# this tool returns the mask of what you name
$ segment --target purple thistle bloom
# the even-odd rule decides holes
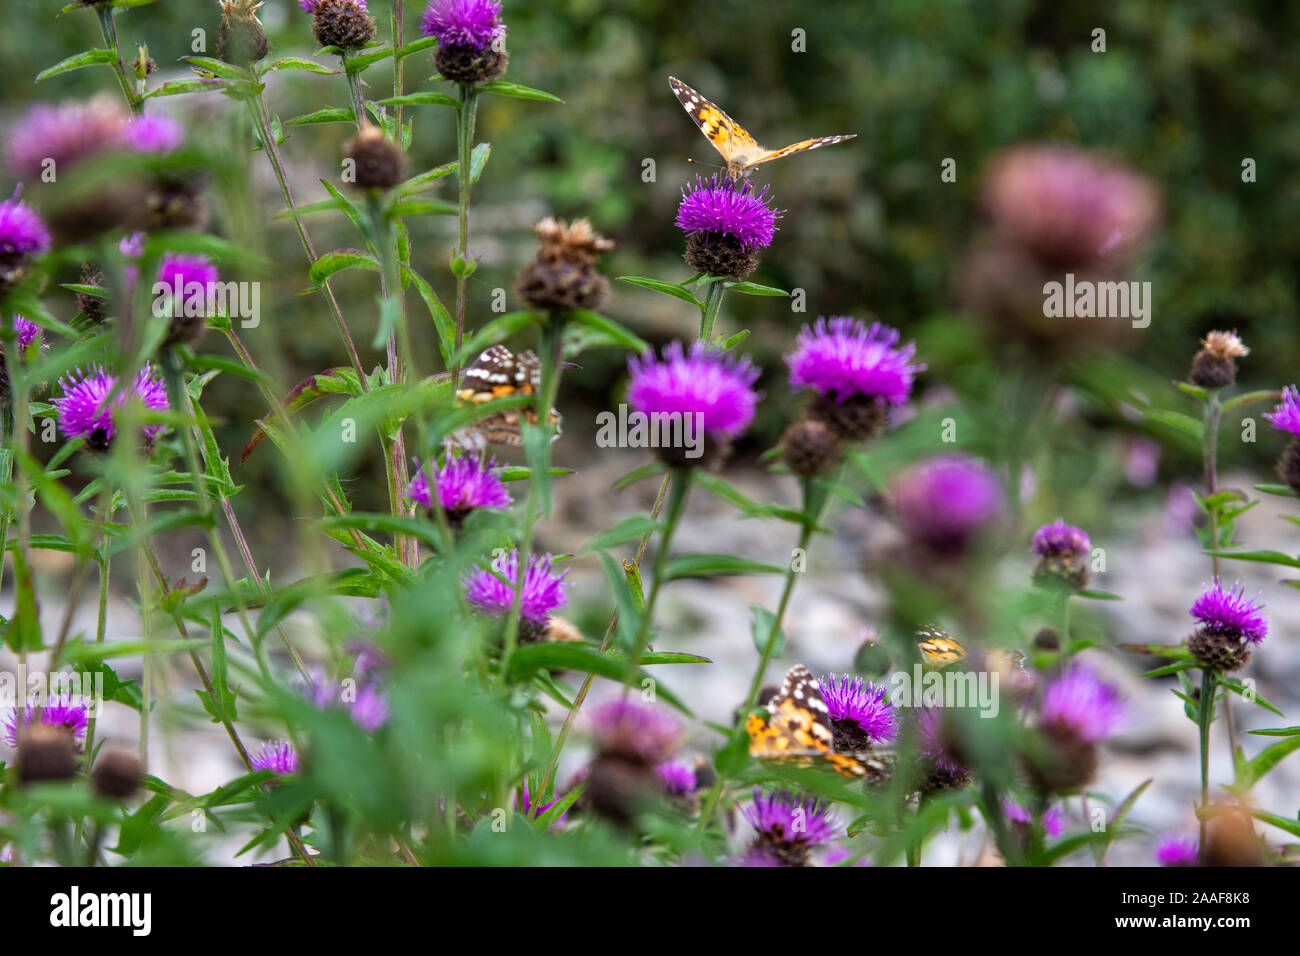
[[[5,741],[12,747],[17,747],[22,733],[34,723],[52,727],[61,727],[70,730],[76,739],[85,739],[89,716],[87,705],[76,701],[66,694],[40,704],[36,698],[31,698],[20,708],[15,708],[5,720]]]
[[[81,438],[101,437],[105,441],[111,440],[117,432],[115,413],[134,397],[148,409],[160,411],[169,408],[164,383],[155,377],[151,365],[147,363],[138,372],[132,385],[121,390],[110,409],[106,401],[116,385],[117,378],[96,365],[88,374],[78,369],[58,382],[64,395],[52,403],[57,407],[60,430],[68,437]],[[162,424],[143,425],[142,432],[154,439],[166,429]]]
[[[103,96],[84,102],[68,102],[57,105],[41,104],[34,107],[10,128],[5,147],[5,161],[18,178],[38,179],[47,168],[46,161],[53,160],[55,174],[61,176],[65,170],[87,159],[124,146],[127,117],[114,100]]]
[[[187,312],[198,310],[205,313],[209,300],[215,294],[215,287],[220,281],[218,270],[208,257],[200,254],[178,254],[168,253],[163,256],[156,282],[167,287],[172,297],[173,309],[179,310],[182,304]]]
[[[1002,511],[1003,493],[995,475],[979,462],[958,456],[938,456],[907,470],[894,482],[894,502],[901,522],[912,536],[938,551],[960,550],[979,529]]]
[[[853,721],[869,739],[872,745],[887,743],[895,739],[899,728],[898,716],[888,698],[884,687],[866,682],[861,677],[830,675],[820,682],[824,700],[833,721]]]
[[[424,37],[436,37],[440,45],[455,46],[467,46],[481,51],[507,35],[507,27],[499,20],[502,6],[499,0],[432,0],[423,12],[421,32]]]
[[[1004,798],[1002,805],[1003,814],[1012,823],[1027,827],[1034,823],[1034,816],[1030,811],[1009,798]],[[1049,807],[1043,813],[1040,821],[1046,835],[1050,837],[1058,837],[1063,831],[1065,822],[1063,813],[1056,807]]]
[[[521,784],[521,791],[515,791],[515,810],[529,820],[535,820],[545,813],[559,802],[559,797],[543,805],[534,805],[530,792],[528,781],[524,779]],[[568,813],[568,809],[557,817],[551,824],[552,828],[559,827],[564,821]]]
[[[295,774],[299,768],[299,758],[291,742],[283,740],[274,740],[265,743],[250,755],[250,762],[254,770],[270,770],[279,775]]]
[[[15,333],[17,346],[20,354],[24,354],[33,343],[39,340],[43,349],[48,347],[48,343],[44,341],[43,331],[40,326],[20,315],[14,315],[12,319],[12,327]]]
[[[1262,612],[1263,605],[1247,597],[1241,582],[1235,582],[1232,588],[1225,590],[1217,579],[1195,600],[1189,613],[1201,623],[1203,629],[1213,634],[1242,639],[1257,646],[1267,636],[1268,622]]]
[[[1075,663],[1044,688],[1039,714],[1043,725],[1062,731],[1085,742],[1095,743],[1110,735],[1123,722],[1124,710],[1116,687],[1102,680],[1088,668]]]
[[[799,335],[796,352],[785,357],[791,371],[790,384],[795,388],[812,388],[823,395],[833,395],[840,403],[853,396],[872,398],[882,404],[898,405],[906,401],[911,393],[915,374],[925,369],[924,365],[909,364],[915,353],[915,344],[898,347],[900,332],[878,322],[869,326],[851,317],[833,317],[829,320],[820,317],[812,327],[804,326]]]
[[[621,696],[607,701],[591,711],[589,721],[592,736],[603,753],[620,755],[634,759],[649,766],[657,766],[667,761],[681,744],[682,729],[678,721],[665,711]]]
[[[519,612],[523,619],[538,626],[545,626],[552,612],[567,602],[564,579],[568,572],[553,573],[553,556],[533,554],[528,560]],[[514,603],[519,569],[519,554],[517,549],[508,553],[495,569],[501,576],[476,566],[475,571],[464,580],[467,602],[483,612],[495,617],[506,617]]]
[[[369,683],[358,685],[328,682],[317,679],[311,694],[313,705],[322,710],[341,704],[357,725],[368,734],[382,727],[388,720],[389,709],[383,694],[373,685]]]
[[[667,793],[673,796],[683,797],[695,792],[697,785],[697,779],[695,771],[691,765],[679,762],[666,762],[658,765],[655,769],[657,774],[663,783]]]
[[[715,173],[709,181],[698,176],[693,188],[686,184],[674,223],[689,236],[703,234],[732,236],[747,250],[770,246],[776,230],[776,220],[785,213],[771,207],[768,185],[757,190],[748,182],[723,183]]]
[[[645,357],[629,358],[630,381],[627,393],[628,404],[634,409],[647,415],[666,414],[696,415],[699,426],[705,432],[732,438],[744,431],[753,419],[759,397],[752,387],[760,374],[747,357],[737,360],[722,353],[707,350],[702,343],[696,342],[687,353],[679,341],[664,347],[662,360],[650,353]]]
[[[139,153],[157,155],[169,154],[178,148],[183,141],[184,136],[182,128],[178,122],[166,116],[145,115],[135,118],[128,123],[125,130],[125,142],[129,149]]]
[[[916,708],[916,725],[918,737],[918,752],[933,762],[936,769],[943,773],[958,776],[968,773],[967,768],[954,759],[943,743],[943,710],[938,707],[931,706]]]
[[[1196,865],[1198,856],[1197,842],[1192,838],[1180,835],[1174,835],[1163,839],[1158,843],[1154,854],[1156,861],[1160,866],[1171,867],[1190,867]]]
[[[1067,524],[1060,518],[1054,522],[1040,527],[1033,536],[1033,549],[1039,556],[1047,558],[1070,556],[1075,557],[1088,553],[1090,547],[1090,539],[1088,534],[1079,528]]]
[[[1283,389],[1281,402],[1277,405],[1271,413],[1264,413],[1263,416],[1275,429],[1288,432],[1295,436],[1300,437],[1300,393],[1294,384]]]
[[[839,827],[827,805],[811,797],[797,798],[786,790],[764,795],[756,788],[751,803],[743,808],[744,817],[758,833],[761,841],[797,846],[804,849],[831,842],[839,836]]]
[[[477,508],[508,509],[513,502],[500,477],[501,472],[493,458],[485,462],[472,455],[454,455],[449,453],[442,467],[433,469],[434,476],[433,489],[422,468],[417,473],[407,487],[407,497],[427,509],[434,508],[434,492],[436,488],[438,504],[450,514],[463,514]]]
[[[51,244],[50,234],[37,214],[24,203],[15,199],[0,202],[0,257],[30,256],[43,254],[49,251]]]

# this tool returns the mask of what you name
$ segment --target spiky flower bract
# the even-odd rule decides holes
[[[437,38],[439,44],[471,47],[480,51],[505,38],[508,29],[500,20],[502,6],[499,0],[432,0],[423,13],[421,23],[422,36]]]
[[[841,403],[858,396],[872,399],[882,404],[897,405],[906,401],[911,393],[915,375],[925,369],[924,365],[910,364],[915,352],[914,343],[899,347],[900,332],[878,322],[869,326],[853,317],[818,318],[812,327],[805,325],[798,336],[796,352],[784,357],[790,369],[790,384],[796,388],[810,388]]]
[[[297,774],[299,767],[299,758],[292,743],[285,740],[273,740],[265,743],[250,755],[250,762],[254,770],[269,770],[279,775]]]
[[[1295,385],[1285,386],[1282,392],[1282,398],[1272,412],[1267,412],[1262,415],[1275,429],[1288,432],[1294,436],[1300,437],[1300,392]]]
[[[97,366],[86,372],[75,370],[59,381],[64,396],[54,400],[60,429],[68,438],[85,438],[92,447],[104,451],[117,433],[117,413],[129,400],[137,400],[148,409],[160,411],[169,408],[164,383],[154,376],[153,367],[148,363],[139,370],[131,385],[121,390],[110,407],[108,400],[117,383],[117,377]],[[146,424],[140,429],[147,438],[154,439],[166,429],[163,424]]]
[[[759,397],[752,387],[760,373],[747,358],[738,359],[706,348],[701,342],[694,343],[688,352],[679,341],[664,347],[662,359],[649,352],[645,357],[632,356],[629,360],[630,382],[627,393],[628,404],[635,410],[647,414],[695,416],[703,432],[727,438],[738,436],[753,420]]]
[[[513,502],[501,479],[501,471],[493,458],[485,461],[474,455],[449,453],[442,466],[434,468],[432,484],[422,468],[412,479],[407,490],[407,497],[429,510],[437,504],[446,511],[453,524],[457,524],[471,511],[481,508],[505,509],[510,507]]]
[[[1045,687],[1040,707],[1040,719],[1043,726],[1061,735],[1067,735],[1082,742],[1095,743],[1111,735],[1123,722],[1125,712],[1117,687],[1103,680],[1087,667],[1076,662]]]
[[[14,708],[4,722],[6,742],[12,747],[17,747],[24,732],[34,724],[67,730],[75,739],[84,739],[89,721],[89,713],[87,705],[65,694],[40,703],[38,699],[32,698],[19,707]]]
[[[552,555],[529,555],[520,605],[520,618],[538,628],[544,628],[552,612],[567,603],[564,579],[568,571],[554,572]],[[464,581],[468,603],[480,611],[495,617],[503,617],[508,614],[515,601],[515,591],[519,568],[519,553],[517,548],[501,558],[491,571],[477,567]]]
[[[897,737],[899,724],[897,712],[889,700],[885,687],[866,682],[860,677],[831,674],[819,682],[831,718],[835,725],[836,749],[850,751],[891,742]]]
[[[1189,613],[1199,622],[1202,629],[1214,634],[1225,635],[1241,639],[1254,645],[1261,643],[1268,634],[1268,622],[1263,613],[1263,605],[1246,596],[1244,586],[1238,581],[1230,588],[1224,588],[1216,578],[1194,602]]]
[[[23,202],[13,199],[0,202],[0,259],[41,255],[49,251],[51,244],[50,234],[39,216]]]
[[[768,186],[757,189],[751,184],[743,181],[731,183],[721,181],[717,173],[708,180],[698,176],[693,187],[688,183],[684,188],[674,224],[689,237],[699,235],[730,236],[746,251],[768,247],[773,240],[777,221],[784,213],[772,207]]]

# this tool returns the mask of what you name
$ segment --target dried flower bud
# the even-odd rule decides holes
[[[346,49],[359,48],[374,40],[377,33],[375,22],[368,12],[364,0],[321,0],[314,8],[313,32],[318,42],[323,46],[335,46]]]
[[[20,782],[24,784],[68,780],[77,773],[77,755],[74,735],[65,728],[38,723],[30,726],[19,737],[17,768]]]
[[[805,477],[817,477],[828,474],[843,458],[843,450],[839,440],[830,427],[820,421],[809,419],[793,423],[785,432],[780,441],[782,460],[795,474]]]
[[[269,51],[269,43],[256,12],[264,5],[260,0],[221,0],[222,17],[217,50],[218,55],[224,62],[245,67],[264,58]]]
[[[547,216],[533,227],[541,243],[536,261],[523,269],[518,275],[517,288],[521,296],[532,305],[546,309],[598,309],[608,295],[608,282],[595,269],[599,256],[613,248],[614,243],[595,232],[589,220],[583,218],[570,223]]]
[[[143,764],[133,752],[116,747],[101,754],[96,762],[92,775],[92,779],[95,791],[103,797],[126,800],[135,795],[139,788],[143,775]]]
[[[1202,347],[1194,357],[1189,377],[1191,383],[1203,388],[1218,389],[1234,384],[1236,379],[1235,358],[1249,355],[1249,351],[1235,332],[1211,331],[1202,341]]]
[[[355,185],[362,188],[390,189],[403,181],[406,163],[405,155],[397,144],[386,137],[378,127],[368,124],[346,145],[346,158],[353,162],[355,173]]]

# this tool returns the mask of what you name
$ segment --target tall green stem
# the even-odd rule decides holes
[[[701,311],[701,323],[699,335],[699,340],[707,345],[712,335],[717,316],[726,290],[723,280],[713,282],[708,286],[703,307]]]
[[[1198,724],[1200,739],[1200,763],[1201,771],[1199,840],[1198,861],[1204,865],[1207,849],[1207,830],[1208,822],[1204,815],[1209,803],[1209,741],[1217,676],[1215,671],[1205,668],[1202,672],[1202,679],[1198,704]]]
[[[657,601],[663,587],[667,582],[667,572],[672,540],[684,509],[690,487],[692,472],[689,468],[672,471],[664,517],[664,523],[653,567],[653,578],[625,675],[625,688],[629,688],[638,672],[647,647]]]
[[[477,86],[473,83],[460,83],[460,108],[458,112],[458,237],[456,257],[457,267],[457,298],[455,352],[453,359],[452,379],[453,389],[459,380],[460,352],[463,345],[466,311],[467,286],[470,268],[468,253],[468,221],[472,180],[471,163],[477,104]]]

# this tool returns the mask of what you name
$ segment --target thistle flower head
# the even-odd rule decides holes
[[[597,233],[588,218],[575,219],[572,223],[548,215],[535,223],[533,229],[541,244],[538,260],[542,262],[566,262],[578,265],[593,265],[600,255],[613,249],[615,242]]]
[[[1250,350],[1243,342],[1236,332],[1216,331],[1211,331],[1204,338],[1201,344],[1203,349],[1213,355],[1223,358],[1233,358],[1244,357],[1250,354]]]
[[[888,743],[896,738],[898,731],[898,715],[888,699],[884,687],[866,682],[860,677],[831,674],[820,682],[823,696],[831,718],[836,723],[836,734],[840,733],[840,722],[855,724],[858,732],[864,738],[854,749]]]
[[[48,348],[48,343],[44,342],[43,330],[40,326],[20,315],[14,315],[12,319],[12,327],[15,334],[17,347],[20,354],[25,354],[27,350],[34,342],[41,341],[42,348]]]
[[[863,396],[884,404],[898,405],[906,401],[911,392],[915,374],[926,366],[910,364],[915,352],[914,343],[899,347],[900,332],[878,322],[869,326],[853,317],[822,317],[812,326],[804,326],[798,337],[796,352],[785,357],[791,371],[791,385],[795,388],[811,388],[840,402],[854,396]]]
[[[1254,645],[1261,643],[1267,635],[1268,622],[1263,613],[1263,605],[1246,596],[1244,586],[1239,581],[1226,590],[1216,578],[1193,603],[1189,613],[1201,624],[1201,629],[1209,633],[1239,639]]]
[[[180,300],[172,302],[174,308],[184,305],[187,311],[206,309],[206,305],[220,279],[217,268],[208,257],[200,254],[188,254],[166,253],[160,264],[157,281],[172,290],[180,289]]]
[[[697,780],[694,768],[690,764],[668,761],[655,766],[655,770],[664,785],[665,791],[672,796],[686,796],[694,792],[697,787]]]
[[[157,155],[164,155],[175,151],[183,142],[184,134],[180,124],[169,117],[153,115],[144,115],[129,121],[125,129],[125,142],[128,148],[139,153]]]
[[[449,453],[443,465],[432,469],[432,484],[421,468],[407,487],[407,497],[428,509],[434,508],[436,494],[437,504],[453,517],[462,518],[472,510],[482,508],[506,509],[510,507],[512,500],[501,479],[501,471],[493,458],[483,462],[475,455]]]
[[[652,767],[665,763],[674,753],[681,743],[682,729],[678,721],[664,710],[631,699],[619,697],[606,701],[591,712],[589,720],[591,734],[602,754],[618,756]]]
[[[1090,546],[1089,534],[1078,528],[1067,524],[1060,518],[1054,522],[1041,526],[1033,535],[1033,550],[1040,556],[1046,558],[1074,558],[1088,553]]]
[[[1010,798],[1004,798],[1002,805],[1003,816],[1014,824],[1024,827],[1032,825],[1035,821],[1035,817],[1033,813]],[[1063,832],[1065,821],[1064,816],[1059,807],[1052,806],[1045,809],[1041,815],[1040,822],[1046,835],[1053,838],[1058,836]]]
[[[776,865],[793,866],[807,865],[810,852],[814,847],[830,843],[840,835],[840,827],[826,804],[809,797],[797,797],[784,790],[765,795],[756,788],[752,800],[741,812],[757,833],[748,853],[760,860],[767,857],[776,859]],[[748,865],[774,865],[752,862]]]
[[[1288,432],[1294,436],[1300,437],[1300,392],[1294,384],[1283,388],[1281,400],[1271,413],[1264,413],[1263,417],[1277,430]]]
[[[566,571],[556,573],[553,569],[553,556],[533,554],[528,559],[520,605],[520,614],[523,620],[539,628],[545,627],[552,612],[568,602],[564,592]],[[519,552],[513,549],[489,571],[478,567],[464,581],[468,604],[493,617],[504,617],[513,607],[519,568]]]
[[[757,188],[745,181],[725,183],[715,173],[708,181],[697,175],[695,184],[684,186],[675,222],[688,236],[705,235],[732,236],[746,252],[770,246],[776,230],[776,220],[785,213],[772,207],[768,187]]]
[[[117,433],[116,414],[128,401],[137,400],[147,409],[162,411],[168,408],[165,386],[154,374],[152,366],[147,363],[139,371],[130,386],[121,389],[110,407],[108,400],[117,383],[117,377],[97,366],[86,372],[77,369],[59,381],[63,397],[54,400],[60,429],[67,437],[88,439],[106,446]],[[166,429],[161,423],[142,426],[142,433],[154,439]]]
[[[896,479],[893,486],[895,507],[903,526],[913,538],[940,552],[958,551],[988,522],[1000,514],[1003,506],[1003,494],[997,479],[985,466],[974,460],[958,456],[939,456],[911,468]]]
[[[465,46],[482,50],[505,38],[508,29],[500,20],[502,9],[501,0],[432,0],[423,13],[421,24],[421,32],[424,37],[436,37],[440,45]]]
[[[40,104],[34,107],[11,127],[5,145],[5,161],[18,178],[37,179],[47,170],[47,160],[53,162],[55,174],[60,177],[65,171],[90,158],[124,147],[128,118],[113,98],[101,96],[88,101],[70,101],[58,105]]]
[[[50,234],[37,214],[24,203],[15,199],[0,201],[0,257],[23,257],[43,254],[49,251],[51,243]]]
[[[962,777],[969,772],[966,767],[957,761],[944,742],[943,711],[940,707],[927,706],[916,709],[916,726],[918,738],[918,751],[920,755],[932,761],[936,770],[951,777]]]
[[[1168,867],[1190,867],[1196,865],[1198,857],[1198,849],[1196,840],[1187,836],[1179,835],[1173,835],[1162,839],[1157,845],[1154,855],[1158,865]]]
[[[1040,716],[1043,726],[1080,741],[1094,744],[1112,734],[1124,720],[1124,708],[1117,688],[1099,677],[1084,665],[1074,664],[1045,687],[1040,707]]]
[[[36,698],[31,698],[22,705],[13,709],[4,721],[5,741],[12,747],[17,747],[19,739],[30,726],[37,725],[65,729],[76,739],[84,739],[89,719],[88,706],[65,694],[40,703]]]
[[[254,770],[270,770],[278,775],[295,774],[299,768],[299,758],[292,743],[285,740],[272,740],[262,745],[250,755],[250,762]]]
[[[373,683],[335,682],[317,679],[311,689],[310,698],[316,708],[323,710],[338,706],[343,708],[357,725],[366,733],[372,733],[382,727],[389,719],[389,708],[383,692]]]
[[[743,432],[753,420],[759,397],[752,387],[760,373],[747,358],[737,359],[709,349],[697,342],[687,352],[679,341],[664,348],[662,359],[652,354],[629,358],[630,382],[627,393],[628,403],[632,408],[647,415],[664,414],[695,415],[704,432],[725,437],[733,437]]]

